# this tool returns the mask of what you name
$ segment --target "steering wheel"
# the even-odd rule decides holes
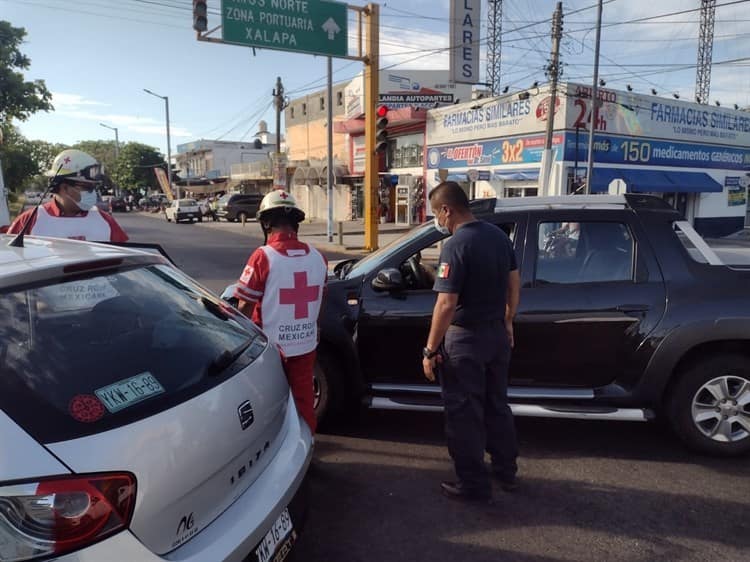
[[[410,272],[415,280],[417,288],[424,288],[429,285],[429,281],[423,269],[420,264],[421,256],[421,252],[418,253],[410,257],[407,262]]]

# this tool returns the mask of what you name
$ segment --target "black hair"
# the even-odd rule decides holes
[[[455,181],[443,181],[431,191],[429,197],[430,202],[436,205],[445,205],[454,209],[465,210],[469,210],[469,200],[464,190]]]

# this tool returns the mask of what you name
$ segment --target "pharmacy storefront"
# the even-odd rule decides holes
[[[710,236],[727,235],[750,223],[747,204],[750,179],[750,115],[745,112],[634,93],[603,89],[599,93],[600,106],[594,142],[594,174],[591,182],[592,192],[635,192],[659,195],[684,214],[702,234]],[[432,188],[443,179],[457,180],[472,197],[506,197],[580,192],[585,181],[589,126],[592,110],[590,87],[568,83],[560,86],[555,112],[552,167],[547,194],[538,184],[550,97],[547,87],[428,112],[426,161],[428,188]]]
[[[427,155],[426,159],[427,183],[429,190],[445,179],[457,181],[471,198],[531,196],[540,194],[538,185],[550,96],[545,95],[527,96],[523,93],[497,98],[477,100],[456,106],[429,111],[426,126]],[[557,99],[554,126],[561,131],[553,133],[552,145],[554,157],[561,161],[564,147],[564,121],[563,100]]]

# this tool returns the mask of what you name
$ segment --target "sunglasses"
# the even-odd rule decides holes
[[[95,191],[97,185],[93,184],[87,184],[71,182],[64,182],[80,191],[92,192]]]

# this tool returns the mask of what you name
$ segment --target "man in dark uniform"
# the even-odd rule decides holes
[[[436,228],[452,236],[444,242],[434,288],[438,294],[427,344],[423,351],[423,367],[426,378],[435,381],[435,371],[439,373],[445,412],[445,425],[448,448],[454,463],[458,481],[441,483],[442,493],[451,498],[482,501],[491,499],[491,484],[484,462],[485,448],[491,455],[493,475],[507,492],[517,488],[516,479],[518,450],[513,417],[507,399],[508,369],[513,341],[513,319],[519,302],[520,278],[512,245],[507,235],[497,226],[475,219],[469,208],[467,196],[456,182],[443,182],[432,191],[429,197]]]

